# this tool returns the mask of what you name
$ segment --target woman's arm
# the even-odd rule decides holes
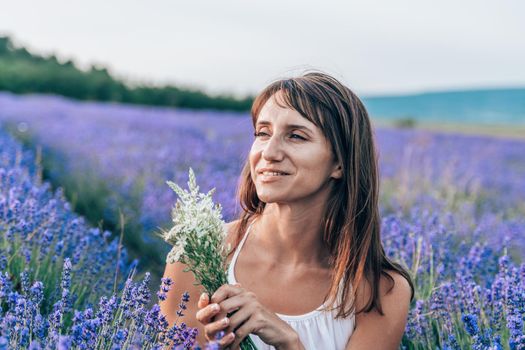
[[[386,293],[391,286],[390,280],[383,276],[380,278],[380,298],[382,309],[384,315],[382,316],[375,310],[368,313],[361,313],[356,316],[356,327],[349,340],[345,350],[366,350],[371,349],[394,350],[398,350],[405,328],[410,305],[411,289],[409,283],[403,276],[397,273],[388,271],[394,281],[394,285],[388,294]],[[357,292],[356,309],[360,311],[370,294],[370,289],[364,281]]]
[[[194,286],[195,280],[192,272],[183,272],[185,265],[178,262],[173,264],[167,264],[165,268],[164,278],[172,278],[173,284],[167,295],[166,300],[159,302],[161,312],[166,318],[171,328],[175,322],[180,325],[182,321],[188,326],[194,328],[198,328],[198,333],[197,340],[200,345],[204,345],[206,341],[203,334],[203,326],[196,320],[195,316],[198,309],[197,304],[199,298],[203,290],[202,286]],[[184,292],[188,292],[190,297],[187,305],[187,310],[184,310],[183,316],[179,318],[176,313],[179,309],[179,303]]]

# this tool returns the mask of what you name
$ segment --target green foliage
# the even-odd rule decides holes
[[[93,66],[87,71],[80,70],[70,61],[62,63],[53,55],[49,57],[45,57],[28,52],[25,48],[17,48],[9,37],[0,36],[0,90],[5,90],[20,94],[25,93],[51,93],[82,100],[108,101],[138,104],[181,107],[185,108],[245,111],[250,109],[252,101],[251,97],[239,99],[229,95],[211,96],[199,90],[172,86],[157,87],[142,85],[132,87],[127,84],[112,77],[106,68]]]
[[[416,119],[410,116],[408,116],[401,118],[397,119],[394,121],[394,125],[399,128],[414,128],[416,125]]]

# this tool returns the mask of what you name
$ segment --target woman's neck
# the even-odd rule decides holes
[[[329,255],[328,249],[322,240],[322,218],[324,213],[325,203],[316,202],[320,204],[313,206],[310,201],[309,205],[271,203],[266,205],[263,213],[253,224],[252,230],[258,245],[265,251],[271,261],[279,265],[286,265],[292,268],[304,267],[309,268],[327,267]]]

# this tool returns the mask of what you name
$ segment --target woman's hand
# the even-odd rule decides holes
[[[233,349],[237,349],[242,340],[251,333],[256,334],[265,343],[273,346],[277,349],[294,349],[301,348],[297,333],[283,320],[260,304],[254,293],[246,291],[239,284],[233,285],[225,284],[216,291],[211,298],[211,304],[207,295],[203,294],[198,303],[199,310],[196,315],[196,319],[204,325],[205,337],[209,340],[214,340],[217,333],[221,331],[226,333],[219,343],[222,348],[228,346]]]

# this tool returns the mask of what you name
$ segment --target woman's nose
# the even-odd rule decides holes
[[[267,160],[281,160],[283,156],[283,154],[281,142],[278,137],[277,138],[274,134],[266,143],[262,151],[262,157],[266,159]]]

